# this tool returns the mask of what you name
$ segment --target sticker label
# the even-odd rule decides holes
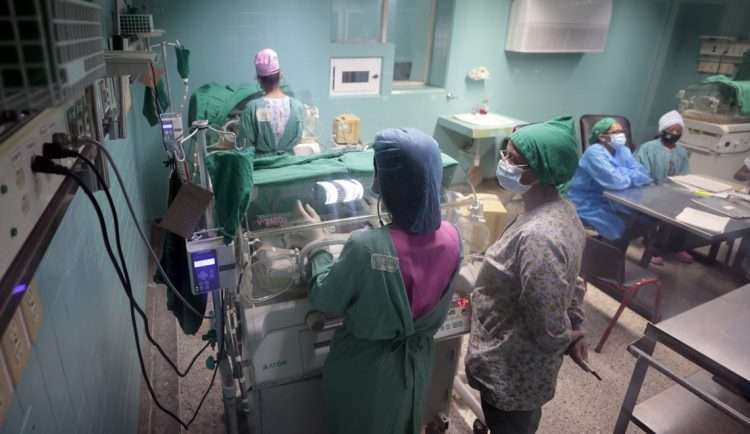
[[[386,255],[380,254],[371,254],[371,268],[375,270],[393,273],[399,271],[399,262],[398,258]]]
[[[259,122],[270,122],[271,120],[271,115],[270,111],[266,108],[259,108],[257,109],[256,110],[256,117]]]

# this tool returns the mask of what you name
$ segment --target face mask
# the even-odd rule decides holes
[[[501,159],[498,164],[496,171],[496,176],[499,184],[504,190],[518,194],[525,194],[532,186],[531,184],[527,185],[521,183],[520,179],[525,171],[521,168],[513,165],[503,159]]]
[[[674,144],[678,142],[681,137],[681,134],[672,134],[666,131],[665,131],[661,133],[661,138],[665,143]]]
[[[626,136],[624,133],[618,133],[610,135],[610,143],[612,147],[616,149],[620,147],[625,145],[627,141]]]

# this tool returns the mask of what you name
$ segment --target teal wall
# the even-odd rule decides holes
[[[211,2],[200,0],[147,0],[157,27],[165,29],[169,40],[178,39],[192,50],[192,82],[195,87],[211,80],[226,83],[248,82],[255,78],[251,59],[257,50],[270,46],[278,50],[286,81],[302,99],[319,105],[321,117],[318,132],[323,142],[328,142],[333,116],[343,112],[355,112],[362,120],[363,141],[371,140],[378,129],[397,126],[412,126],[434,134],[449,153],[457,154],[456,145],[462,138],[435,128],[438,115],[467,112],[488,96],[493,111],[529,121],[539,121],[559,114],[612,113],[623,114],[635,122],[635,137],[646,138],[653,127],[639,124],[657,59],[655,46],[664,35],[672,2],[668,0],[614,0],[614,12],[606,51],[602,53],[542,55],[507,53],[504,49],[511,0],[476,0],[455,2],[448,60],[440,71],[445,83],[445,89],[391,93],[390,78],[394,50],[392,46],[362,44],[341,48],[330,42],[331,1],[280,0],[273,2],[234,0]],[[360,55],[380,55],[384,57],[384,84],[380,97],[328,97],[329,58],[347,51]],[[478,65],[487,66],[493,76],[485,83],[469,83],[465,78],[467,70]],[[156,155],[151,163],[153,184],[163,188],[164,170],[159,170]],[[155,130],[141,137],[145,142],[159,143]],[[162,210],[162,203],[150,203],[149,209],[154,216]],[[178,76],[172,71],[174,93]],[[446,98],[446,90],[456,99]]]
[[[131,330],[127,301],[105,252],[95,213],[84,193],[78,193],[73,200],[36,273],[34,279],[39,289],[43,308],[43,324],[20,383],[16,386],[13,399],[0,432],[4,434],[50,433],[69,434],[132,434],[137,431],[138,409],[141,379]],[[107,145],[120,167],[138,215],[142,222],[146,222],[146,184],[141,163],[153,155],[144,156],[133,139],[108,141]],[[147,274],[147,260],[144,247],[137,235],[132,220],[126,213],[124,200],[117,187],[111,191],[119,210],[124,248],[137,298],[143,303]],[[130,137],[138,133],[139,122],[129,122]],[[99,203],[105,203],[104,193],[96,193]],[[105,210],[110,228],[112,224],[109,212]],[[106,17],[110,8],[104,7]]]

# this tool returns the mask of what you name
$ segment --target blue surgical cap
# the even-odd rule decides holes
[[[434,232],[440,227],[441,221],[440,199],[442,179],[442,160],[438,144],[433,138],[414,128],[405,128],[403,129],[388,129],[377,132],[374,145],[374,163],[382,199],[391,214],[394,225],[410,233],[419,234]]]

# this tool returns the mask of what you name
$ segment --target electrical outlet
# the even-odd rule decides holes
[[[14,384],[18,384],[22,377],[23,370],[29,360],[31,352],[31,345],[25,327],[24,321],[21,313],[21,309],[17,309],[10,321],[1,339],[1,344],[7,366]]]
[[[12,401],[13,395],[13,388],[9,374],[3,357],[0,354],[0,428],[4,425],[6,415]]]
[[[23,317],[29,337],[32,343],[35,342],[42,324],[42,318],[43,310],[39,294],[39,290],[35,283],[32,281],[29,285],[23,296],[21,303],[21,308]]]

